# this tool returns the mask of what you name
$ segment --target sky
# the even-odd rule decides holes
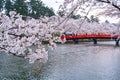
[[[64,0],[42,0],[40,1],[44,1],[43,2],[46,6],[51,7],[55,10],[55,13],[58,9],[60,4],[62,4]]]
[[[60,4],[62,4],[64,0],[40,0],[43,1],[44,4],[49,7],[53,8],[55,11],[56,13],[58,9]],[[106,18],[103,16],[99,16],[99,20],[100,18],[101,22],[104,22],[106,19],[112,23],[118,23],[120,21],[118,19],[114,18],[106,17]],[[95,15],[97,13],[95,12],[99,12],[97,10],[95,11],[91,11],[90,13],[91,15]]]

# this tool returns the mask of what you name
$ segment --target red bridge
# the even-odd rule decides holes
[[[95,45],[96,43],[97,45],[97,39],[112,39],[116,41],[116,46],[119,46],[120,35],[116,35],[106,34],[81,34],[77,35],[71,34],[69,35],[67,35],[61,36],[61,40],[65,40],[64,39],[68,40],[72,40],[76,43],[78,43],[78,39],[92,39]]]

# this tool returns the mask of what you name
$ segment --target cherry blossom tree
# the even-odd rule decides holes
[[[75,20],[70,18],[73,13],[77,13],[78,11],[85,15],[88,15],[92,8],[98,1],[96,0],[65,0],[64,4],[61,6],[60,6],[59,10],[64,10],[65,12],[65,16],[62,17],[58,16],[46,17],[38,19],[30,18],[28,18],[25,20],[22,19],[22,15],[18,14],[15,13],[17,12],[12,11],[8,14],[11,16],[7,16],[1,13],[0,14],[0,50],[2,50],[9,54],[15,55],[16,56],[23,57],[29,59],[30,64],[31,63],[34,63],[35,61],[46,62],[48,59],[48,52],[45,47],[43,43],[43,41],[49,41],[48,46],[52,48],[52,49],[57,46],[56,45],[55,42],[61,41],[59,42],[65,42],[65,39],[64,41],[60,40],[60,36],[64,34],[65,33],[70,34],[74,34],[97,33],[112,33],[117,32],[116,29],[115,25],[111,24],[103,23],[104,24],[93,23],[89,23],[83,18],[77,19]]]
[[[64,15],[65,13],[66,17],[69,17],[73,14],[78,13],[83,16],[85,16],[85,20],[88,16],[89,14],[90,16],[89,12],[90,13],[96,9],[97,9],[95,17],[96,16],[103,15],[107,16],[106,15],[111,17],[115,17],[119,18],[120,14],[120,1],[118,0],[64,0],[63,6],[62,4],[59,9],[60,11],[64,11]]]
[[[120,0],[98,0],[96,1],[100,2],[104,4],[103,8],[105,8],[105,9],[101,14],[109,15],[112,16],[116,16],[120,17]]]
[[[26,20],[26,21],[22,19],[22,15],[17,14],[13,11],[11,12],[10,13],[10,17],[7,16],[0,13],[0,49],[4,51],[9,54],[13,54],[13,55],[21,57],[28,58],[30,63],[34,63],[37,59],[38,60],[41,62],[46,62],[48,58],[48,50],[47,52],[42,42],[43,41],[48,41],[50,47],[54,47],[56,46],[54,42],[55,41],[57,37],[54,35],[59,33],[58,32],[61,30],[55,31],[54,26],[55,24],[49,21],[49,18],[46,17],[44,18],[39,19],[39,20],[31,18],[31,19]],[[33,45],[37,47],[36,48],[32,48]]]
[[[119,19],[120,11],[120,1],[118,0],[64,0],[64,4],[60,6],[60,10],[59,8],[60,11],[65,11],[66,13],[66,17],[69,18],[69,16],[73,14],[74,12],[74,14],[76,13],[83,14],[81,15],[86,16],[83,20],[78,23],[80,23],[78,27],[79,27],[78,30],[79,30],[84,26],[85,28],[84,24],[85,25],[84,23],[86,23],[85,20],[86,22],[86,18],[89,14],[89,13],[93,11],[93,9],[98,9],[98,8],[103,10],[102,12],[98,13],[95,14],[98,15],[96,14],[101,15],[106,15],[116,17],[116,15]],[[69,19],[66,20],[69,22]],[[116,30],[116,27],[115,28]]]
[[[78,11],[81,13],[86,13],[84,12],[88,10],[86,9],[90,9],[88,8],[92,6],[95,8],[95,7],[98,8],[103,9],[104,13],[108,15],[112,15],[116,16],[114,15],[120,16],[120,0],[64,0],[64,3],[61,7],[60,5],[60,10],[63,9],[63,11],[66,11],[66,13],[72,13]]]

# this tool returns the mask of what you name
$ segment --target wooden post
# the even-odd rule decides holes
[[[74,43],[78,44],[77,43],[79,42],[78,39],[75,38],[73,39]]]
[[[97,44],[97,39],[95,38],[93,38],[93,43],[96,44]]]
[[[116,40],[116,46],[119,46],[119,41],[120,39],[116,39],[115,42]]]

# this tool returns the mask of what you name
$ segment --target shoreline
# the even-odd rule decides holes
[[[93,42],[93,40],[89,39],[78,39],[78,43],[76,43],[72,40],[68,40],[64,43],[62,44],[77,44],[82,43],[89,42]],[[107,41],[114,41],[116,40],[110,39],[97,39],[98,42]],[[41,42],[44,44],[48,44],[50,42],[46,41]],[[57,44],[61,44],[63,43],[58,42],[54,42]]]

